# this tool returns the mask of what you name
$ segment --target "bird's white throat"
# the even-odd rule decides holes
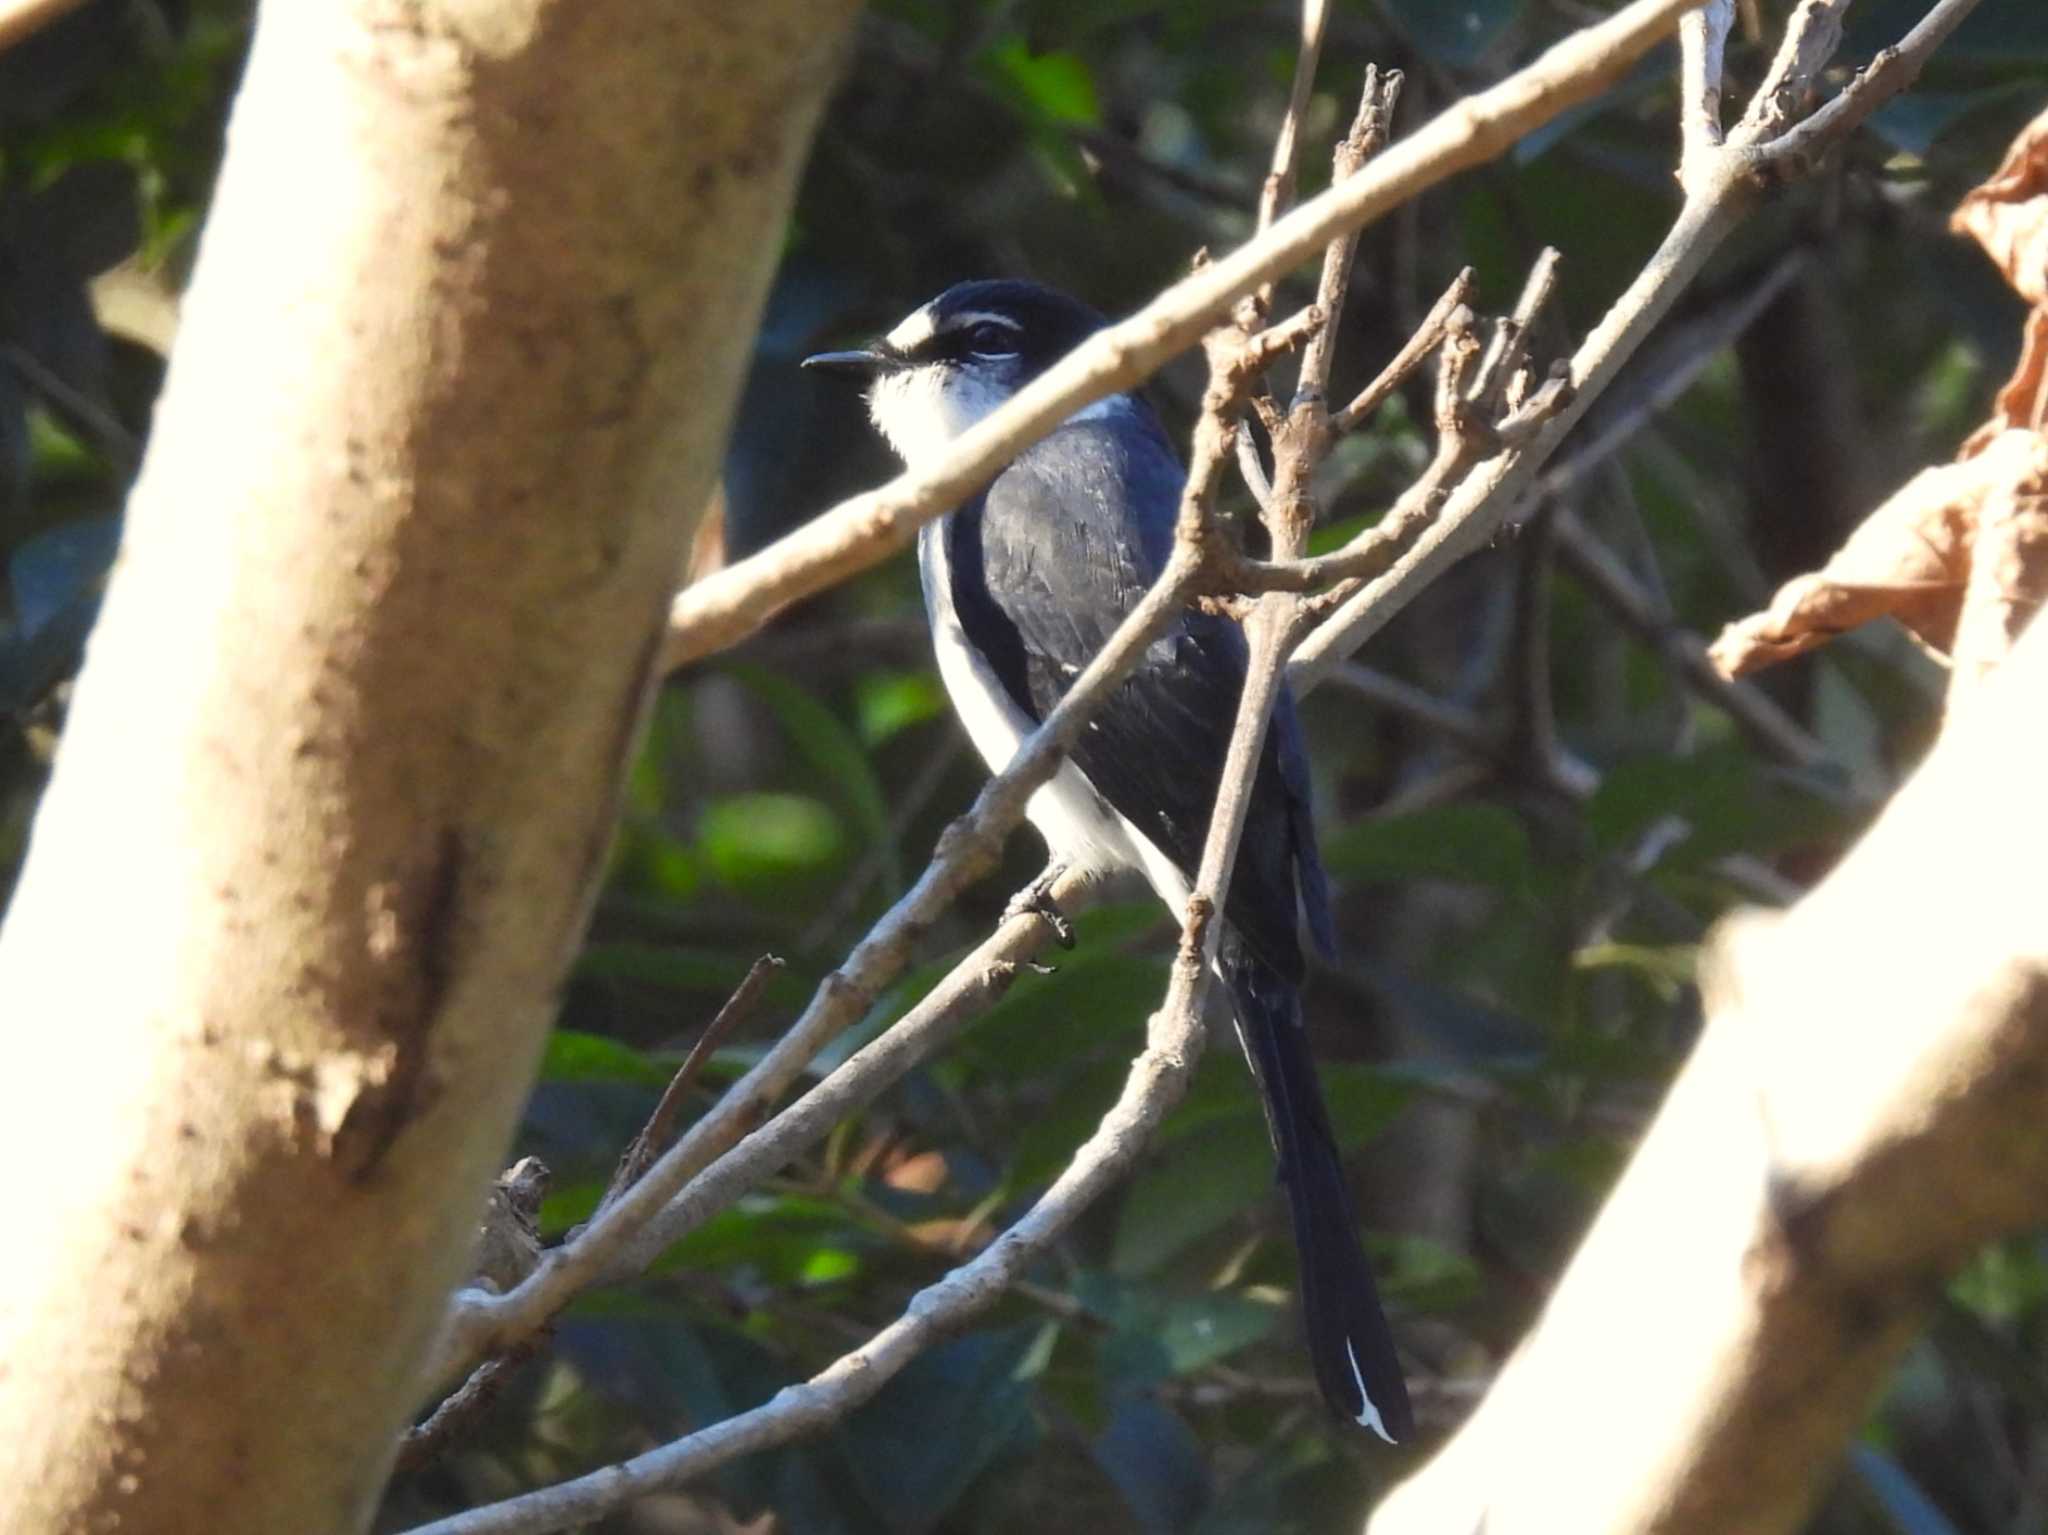
[[[955,439],[1002,404],[1010,392],[977,371],[935,364],[902,370],[879,378],[870,391],[867,402],[872,421],[901,459],[910,467],[917,467],[939,455]]]
[[[917,468],[939,456],[958,437],[1006,402],[1015,392],[986,370],[940,365],[928,365],[886,375],[877,381],[867,396],[870,418],[908,468]],[[1070,422],[1098,419],[1130,407],[1130,396],[1119,393],[1090,404],[1066,419]]]

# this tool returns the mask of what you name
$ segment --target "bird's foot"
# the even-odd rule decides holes
[[[1003,912],[1004,922],[1019,915],[1035,915],[1045,922],[1062,949],[1072,950],[1076,944],[1076,934],[1071,922],[1060,909],[1051,894],[1053,888],[1066,871],[1064,864],[1049,864],[1041,874],[1012,898]]]

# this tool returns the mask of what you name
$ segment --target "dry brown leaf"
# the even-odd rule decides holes
[[[1990,444],[1981,461],[1997,463],[2001,470],[1976,510],[1977,524],[1971,552],[1970,575],[1956,629],[1949,700],[1952,707],[2001,663],[2018,637],[2048,597],[2048,438],[2034,431],[2010,431]]]
[[[1794,578],[1780,588],[1765,611],[1728,625],[1709,648],[1710,659],[1725,676],[1738,677],[1802,654],[1853,628],[1889,615],[1944,654],[1951,648],[1969,572],[1969,551],[1975,516],[1965,506],[1981,488],[1982,473],[1974,462],[1925,470],[1872,512],[1820,572]]]
[[[1951,229],[1974,236],[2014,288],[2034,306],[2048,305],[2048,112],[2043,112],[2022,130],[1996,173],[1964,197],[1951,219]]]
[[[1962,199],[1950,227],[1976,238],[2015,289],[2035,305],[2025,325],[2019,365],[1997,397],[1993,417],[1966,440],[1955,464],[1923,471],[1875,510],[1820,572],[1799,577],[1782,586],[1765,611],[1729,625],[1709,649],[1714,664],[1728,677],[1744,675],[1805,652],[1856,626],[1884,617],[1894,618],[1934,651],[1953,659],[1950,704],[1997,666],[2048,593],[2048,318],[2048,111],[2023,128],[1995,175]]]
[[[2040,578],[2026,562],[2042,560],[2048,549],[2032,529],[2040,511],[2040,489],[2048,484],[2048,441],[2035,432],[2006,432],[1964,463],[1921,471],[1869,516],[1822,570],[1786,581],[1763,612],[1726,626],[1707,653],[1725,676],[1738,677],[1801,654],[1875,618],[1895,618],[1937,652],[1955,654],[1967,590],[1973,604],[1996,604],[1998,614],[1969,624],[1986,647],[1993,629],[2011,636],[2040,597]],[[2001,530],[1995,541],[2005,552],[1972,590],[1975,545],[1992,527]],[[2011,581],[2011,587],[1991,587],[1992,581]]]
[[[1994,399],[1994,416],[1969,437],[1958,452],[1958,458],[1969,458],[1982,451],[1996,436],[2010,429],[2041,431],[2048,425],[2048,307],[2031,310],[2023,329],[2021,354],[2014,373]]]

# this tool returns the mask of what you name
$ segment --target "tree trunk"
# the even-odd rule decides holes
[[[852,0],[357,0],[276,2],[264,12],[126,541],[0,949],[0,1004],[11,1056],[0,1090],[0,1157],[14,1178],[0,1291],[0,1527],[15,1535],[84,1530],[311,1532],[360,1528],[373,1506],[447,1292],[462,1275],[485,1188],[504,1151],[600,869],[690,523],[710,491],[798,168],[855,8]]]
[[[1692,1531],[1774,1535],[1799,1529],[1887,1373],[1920,1330],[1946,1279],[1988,1242],[2039,1227],[2048,1207],[2048,924],[2039,891],[2048,838],[2039,803],[2048,757],[2048,627],[2036,622],[2001,668],[1952,720],[1926,761],[1830,877],[1788,912],[1743,914],[1717,928],[1702,965],[1708,1020],[1701,1042],[1546,1307],[1475,1413],[1434,1459],[1373,1511],[1369,1535],[1430,1535],[1483,1528],[1491,1535],[1692,1535]]]

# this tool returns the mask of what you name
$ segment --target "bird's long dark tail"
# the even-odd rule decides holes
[[[1227,943],[1218,968],[1233,992],[1239,1034],[1261,1087],[1281,1179],[1288,1193],[1297,1248],[1308,1344],[1319,1390],[1334,1412],[1396,1443],[1413,1436],[1412,1414],[1400,1365],[1358,1232],[1342,1162],[1308,1049],[1296,985],[1234,943]]]

